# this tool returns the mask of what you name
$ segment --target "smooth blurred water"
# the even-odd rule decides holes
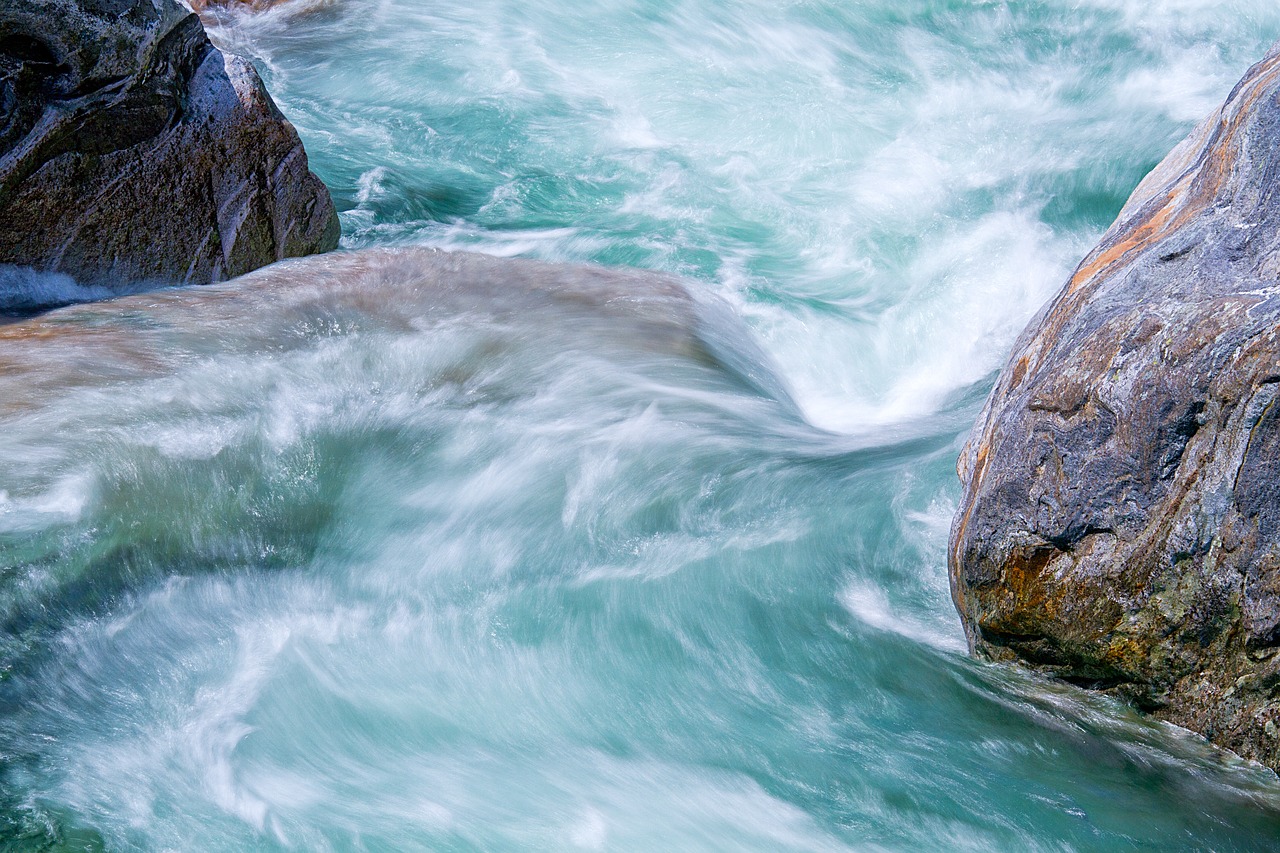
[[[967,658],[947,590],[944,544],[957,493],[954,457],[1014,336],[1116,214],[1131,188],[1280,35],[1280,7],[1258,2],[660,2],[297,0],[263,16],[229,17],[214,38],[255,58],[341,208],[345,247],[415,245],[660,270],[684,275],[698,305],[723,307],[697,334],[730,346],[740,363],[656,344],[624,313],[404,305],[395,289],[244,309],[223,291],[176,291],[155,304],[73,309],[35,325],[0,327],[0,849],[153,850],[1280,850],[1280,782],[1105,699]]]

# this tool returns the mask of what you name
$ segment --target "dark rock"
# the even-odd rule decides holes
[[[170,0],[8,0],[0,5],[0,262],[68,273],[83,283],[119,288],[145,281],[202,283],[232,277],[276,260],[334,249],[339,236],[336,213],[326,188],[308,169],[306,155],[294,128],[279,113],[249,62],[219,52],[209,42],[197,16]]]
[[[952,529],[949,557],[953,595],[974,653],[998,660],[1021,659],[1074,682],[1111,691],[1162,719],[1185,726],[1248,758],[1280,769],[1280,436],[1280,52],[1275,48],[1239,82],[1227,100],[1140,184],[1114,224],[1059,293],[1019,338],[957,466],[966,490]]]

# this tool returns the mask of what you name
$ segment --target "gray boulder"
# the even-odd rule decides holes
[[[1223,106],[1206,120],[1141,183],[1110,230],[1018,340],[957,465],[965,492],[953,524],[949,558],[953,596],[974,653],[997,660],[1021,660],[1079,684],[1115,692],[1157,717],[1191,729],[1246,757],[1280,769],[1280,340],[1280,52],[1275,48],[1240,81]]]
[[[276,108],[249,62],[222,54],[210,44],[197,17],[172,0],[7,0],[0,4],[0,263],[68,273],[83,283],[123,289],[141,282],[208,282],[236,276],[279,259],[329,250],[337,245],[339,226],[329,191],[310,171],[297,132]]]

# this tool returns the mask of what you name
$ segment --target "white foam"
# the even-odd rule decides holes
[[[94,477],[87,473],[78,472],[58,477],[45,490],[26,496],[15,496],[0,490],[0,531],[16,532],[44,527],[52,523],[61,524],[72,522],[80,518],[91,497],[95,483]]]
[[[842,606],[861,623],[876,630],[897,634],[919,643],[950,652],[963,652],[966,648],[963,638],[956,633],[942,631],[893,607],[883,590],[869,583],[855,582],[845,587],[840,593],[838,599]]]
[[[633,109],[624,109],[619,111],[613,123],[615,144],[621,149],[654,150],[662,148],[667,144],[655,133],[650,121],[643,115]]]
[[[202,419],[196,422],[189,421],[158,430],[151,442],[163,455],[176,459],[211,459],[238,439],[242,438],[248,425],[242,421],[227,419]]]
[[[372,201],[379,200],[386,197],[388,193],[385,183],[388,172],[385,166],[377,166],[362,173],[357,181],[357,192],[355,197],[358,204],[366,205]]]
[[[608,837],[608,825],[604,815],[595,809],[586,809],[571,827],[569,834],[570,843],[576,847],[589,850],[605,850]]]
[[[70,303],[102,300],[125,290],[113,290],[97,285],[82,285],[70,276],[62,273],[38,271],[32,268],[0,263],[0,312],[15,312],[32,311]]]
[[[1129,73],[1117,88],[1116,97],[1122,107],[1130,111],[1157,108],[1175,122],[1194,123],[1205,117],[1219,105],[1234,78],[1224,69],[1215,49],[1206,44],[1189,47],[1168,58],[1158,67],[1138,68]]]
[[[879,431],[888,425],[911,421],[934,412],[951,394],[979,380],[1001,365],[1011,343],[1030,317],[1064,280],[1074,253],[1074,242],[1057,239],[1030,211],[992,213],[931,239],[904,272],[903,298],[862,322],[830,312],[782,311],[744,306],[778,361],[805,416],[818,427],[848,433]]]

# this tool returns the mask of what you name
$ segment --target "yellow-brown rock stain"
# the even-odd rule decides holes
[[[1056,621],[1060,614],[1059,603],[1045,577],[1047,567],[1062,553],[1050,545],[1044,544],[1015,548],[1003,561],[998,594],[986,602],[988,612],[979,625],[983,630],[1016,635],[1036,634],[1046,621]]]

